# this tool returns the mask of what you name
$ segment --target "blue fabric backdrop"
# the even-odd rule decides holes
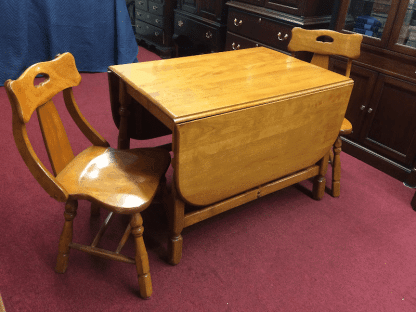
[[[108,66],[115,64],[131,63],[137,61],[138,48],[129,17],[125,0],[107,0],[103,1],[81,0],[0,0],[0,87],[9,78],[16,79],[26,68],[35,63],[52,59],[57,53],[70,52],[74,55],[78,71],[99,72],[105,72]]]

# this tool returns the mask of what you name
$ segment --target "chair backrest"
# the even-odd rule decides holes
[[[297,52],[302,51],[313,52],[314,54],[311,61],[312,64],[328,69],[329,61],[329,56],[334,55],[340,55],[348,58],[346,73],[346,76],[349,77],[351,69],[352,59],[357,59],[360,55],[361,44],[363,37],[361,34],[344,34],[330,30],[306,30],[298,27],[292,28],[292,36],[287,49],[294,55]]]
[[[61,120],[52,99],[57,94],[62,91],[67,109],[77,125],[87,138],[95,145],[108,146],[107,142],[91,127],[81,114],[75,102],[71,88],[80,84],[81,77],[76,67],[74,57],[69,53],[65,53],[58,56],[52,61],[38,63],[31,66],[16,80],[6,80],[5,87],[12,107],[13,119],[13,133],[16,145],[23,159],[31,172],[44,189],[53,197],[61,201],[66,201],[68,194],[44,166],[34,152],[27,135],[26,124],[36,109],[38,118],[47,153],[55,176],[74,158],[73,152]],[[45,80],[35,86],[35,77],[42,74]]]

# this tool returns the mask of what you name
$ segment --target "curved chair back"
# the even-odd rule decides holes
[[[74,57],[69,53],[65,53],[58,56],[52,61],[38,63],[30,67],[16,80],[6,80],[5,87],[12,107],[13,119],[13,133],[16,145],[22,157],[32,174],[49,195],[60,201],[67,201],[68,194],[54,177],[75,157],[60,117],[52,100],[55,95],[62,91],[67,109],[79,128],[94,145],[109,146],[107,142],[92,128],[81,114],[75,102],[71,88],[80,84],[81,78],[76,66]],[[54,175],[49,172],[36,155],[29,141],[26,126],[35,110],[37,111],[38,118],[45,145]],[[35,79],[40,74],[46,79],[35,86]]]
[[[361,34],[344,34],[330,30],[306,30],[298,27],[292,28],[292,36],[287,49],[291,52],[293,57],[296,52],[302,51],[313,52],[314,54],[311,63],[318,66],[328,69],[329,60],[329,56],[334,55],[340,55],[348,58],[346,73],[345,75],[349,78],[352,63],[352,59],[357,59],[360,55],[361,44],[363,37]]]

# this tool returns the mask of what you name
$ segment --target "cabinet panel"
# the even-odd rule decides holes
[[[365,122],[365,127],[363,130],[363,141],[364,145],[381,154],[396,160],[401,163],[408,166],[412,165],[416,153],[416,85],[405,81],[381,74],[380,74],[377,82],[367,115],[368,121]]]
[[[352,65],[350,77],[354,80],[354,85],[345,116],[351,123],[353,127],[353,132],[346,137],[353,139],[359,139],[364,119],[368,111],[372,93],[374,89],[378,73],[354,64]],[[331,58],[329,69],[340,74],[345,75],[347,61],[342,61],[338,59]]]

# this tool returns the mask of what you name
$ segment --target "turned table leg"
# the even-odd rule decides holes
[[[315,178],[313,184],[313,198],[317,200],[323,199],[322,198],[325,192],[326,180],[325,176],[328,168],[329,153],[327,153],[319,162],[319,173]]]
[[[129,111],[129,107],[131,103],[131,96],[127,93],[126,86],[125,82],[121,78],[119,81],[119,98],[120,106],[119,110],[120,120],[119,130],[118,143],[118,149],[130,149],[130,139],[128,133],[128,121],[130,113]]]
[[[168,262],[173,265],[179,264],[182,256],[182,251],[183,239],[181,233],[184,227],[184,210],[185,204],[178,196],[176,189],[174,181],[172,184],[172,194],[171,207],[169,207],[169,212],[168,216],[169,220],[168,220],[170,228],[170,237],[168,243]]]

